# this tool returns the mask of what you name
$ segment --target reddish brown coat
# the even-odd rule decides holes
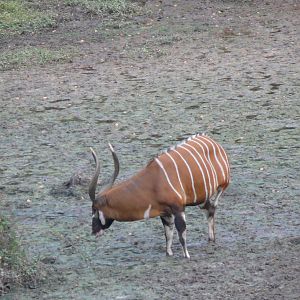
[[[204,135],[196,135],[179,145],[169,150],[155,158],[143,169],[135,175],[127,180],[116,185],[107,191],[96,196],[95,208],[102,211],[107,219],[108,218],[119,221],[131,221],[143,219],[146,217],[151,217],[162,216],[171,212],[184,210],[184,206],[191,205],[204,205],[206,201],[216,193],[219,188],[225,190],[229,184],[230,178],[229,164],[227,156],[223,148],[209,137]],[[105,197],[105,204],[102,202]]]

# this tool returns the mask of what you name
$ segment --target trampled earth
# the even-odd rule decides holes
[[[38,45],[45,43],[54,48],[64,44],[74,44],[81,54],[68,63],[28,67],[0,73],[1,177],[0,187],[1,207],[6,214],[13,214],[18,227],[18,235],[30,259],[37,259],[47,274],[45,280],[36,286],[16,289],[4,297],[8,299],[299,299],[300,266],[299,141],[299,30],[300,5],[295,1],[148,1],[145,5],[152,13],[137,16],[112,27],[104,33],[98,30],[101,26],[97,18],[86,18],[65,23],[55,30],[21,38],[20,43]],[[99,240],[91,235],[91,206],[85,184],[67,189],[62,184],[77,172],[89,178],[95,169],[88,147],[94,147],[101,155],[101,178],[107,178],[114,166],[106,143],[111,142],[118,153],[121,165],[120,180],[127,178],[141,168],[160,151],[194,134],[205,132],[227,149],[232,169],[232,183],[220,201],[217,213],[217,240],[214,245],[207,242],[207,223],[202,212],[196,207],[186,208],[188,228],[187,238],[191,260],[183,259],[180,245],[175,234],[173,250],[175,257],[165,257],[165,243],[160,218],[130,223],[115,223]],[[7,40],[5,46],[17,47],[16,43]]]

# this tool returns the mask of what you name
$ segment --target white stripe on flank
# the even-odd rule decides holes
[[[200,171],[202,175],[203,180],[205,189],[205,199],[207,200],[209,195],[208,194],[207,188],[206,179],[201,166],[196,158],[193,153],[189,150],[185,148],[185,146],[189,146],[190,145],[184,144],[186,145],[178,146],[188,152],[193,158],[197,164]],[[202,158],[200,157],[201,158],[203,163],[204,163]]]
[[[217,143],[213,140],[211,138],[207,137],[207,139],[211,140],[211,142],[213,142],[218,148],[222,159],[225,165],[227,174],[227,181],[229,181],[229,164],[227,155],[225,151],[222,146]]]
[[[209,163],[210,167],[212,171],[214,183],[213,188],[214,186],[214,189],[213,194],[216,188],[217,190],[218,184],[218,180],[217,176],[216,171],[213,164],[212,163],[210,158],[209,149],[207,145],[201,141],[190,140],[199,146],[201,147],[203,154],[204,158],[205,156],[206,158]],[[201,143],[203,143],[206,148],[207,152],[207,156],[206,157],[205,151]]]
[[[229,181],[229,165],[227,156],[225,151],[221,145],[217,144],[220,150],[221,156],[222,159],[225,165],[227,174],[227,181]]]
[[[224,181],[226,181],[224,170],[217,156],[216,151],[214,144],[215,143],[213,143],[208,139],[206,138],[208,137],[203,136],[199,137],[201,138],[212,145],[215,158],[221,170]],[[197,138],[198,140],[200,139],[198,138]]]
[[[181,158],[186,165],[188,169],[191,179],[193,192],[194,194],[194,203],[196,203],[197,197],[195,189],[193,175],[190,168],[188,164],[181,154],[175,149],[173,151],[177,153]]]
[[[209,198],[211,197],[213,192],[212,188],[210,175],[206,164],[203,159],[203,158],[199,153],[196,148],[188,144],[185,145],[189,147],[192,149],[196,152],[198,156],[201,160],[205,168],[209,183]],[[201,172],[204,177],[203,171],[202,173],[202,169],[201,168]],[[204,156],[207,162],[207,159],[204,154]],[[206,187],[206,182],[204,179],[204,181]],[[206,199],[208,199],[207,197]]]
[[[228,172],[228,177],[227,181],[229,184],[230,178],[230,169],[228,157],[226,151],[222,148],[224,147],[220,146],[224,153],[226,159]]]
[[[166,152],[167,156],[169,156],[172,161],[174,165],[176,170],[177,176],[178,179],[183,193],[183,194],[186,202],[186,197],[184,188],[183,187],[179,172],[177,164],[173,158],[170,153]]]
[[[206,139],[211,141],[211,142],[215,144],[218,149],[222,160],[225,166],[227,175],[227,180],[228,182],[229,174],[229,166],[225,159],[223,153],[224,155],[225,151],[221,146],[222,145],[220,145],[214,141],[214,140],[207,136]]]
[[[166,171],[161,161],[157,158],[155,158],[155,160],[159,166],[163,171],[168,183],[172,189],[178,196],[181,200],[182,198],[182,196],[180,194],[174,187],[170,181],[170,180]]]

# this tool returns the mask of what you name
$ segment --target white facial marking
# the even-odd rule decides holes
[[[152,206],[151,205],[150,203],[149,206],[145,212],[144,213],[144,219],[149,219],[150,217],[150,211]]]
[[[102,225],[106,225],[104,224],[106,223],[105,218],[103,213],[100,209],[99,211],[99,218]]]

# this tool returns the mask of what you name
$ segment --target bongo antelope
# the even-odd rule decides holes
[[[189,258],[186,241],[186,223],[184,210],[186,206],[198,206],[205,210],[207,216],[209,241],[215,241],[215,211],[220,197],[229,184],[230,178],[230,172],[227,154],[222,147],[207,135],[195,135],[178,145],[170,148],[154,158],[140,171],[130,178],[120,183],[113,185],[119,171],[119,160],[113,148],[109,143],[114,162],[114,172],[106,186],[96,195],[96,187],[100,171],[99,161],[95,151],[91,148],[92,154],[96,164],[96,170],[89,186],[89,195],[92,201],[92,233],[98,236],[102,235],[105,229],[109,228],[113,221],[132,221],[160,217],[164,226],[166,241],[166,252],[168,256],[173,255],[171,248],[172,244],[174,223],[178,233],[180,242],[182,246],[184,257]]]

